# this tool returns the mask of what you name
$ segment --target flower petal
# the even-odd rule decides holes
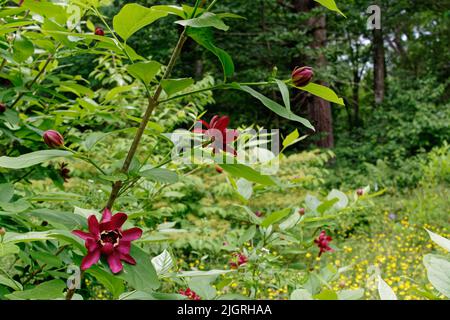
[[[81,265],[81,269],[84,270],[85,270],[89,268],[93,265],[97,263],[100,258],[101,254],[100,250],[94,250],[96,251],[90,252],[83,258]]]
[[[113,253],[114,249],[114,247],[112,243],[106,242],[108,243],[106,243],[102,246],[101,251],[103,254],[110,255]]]
[[[113,230],[120,229],[127,219],[129,217],[124,213],[118,213],[113,216],[112,217],[109,223],[110,229],[111,230]]]
[[[120,254],[120,259],[124,261],[129,264],[134,265],[136,265],[136,262],[134,258],[133,258],[128,254]]]
[[[112,215],[111,211],[107,208],[105,208],[102,214],[102,216],[101,223],[108,222],[111,220]]]
[[[122,232],[122,236],[121,241],[132,241],[138,239],[142,236],[142,230],[139,228],[132,228]]]
[[[88,250],[88,252],[92,252],[98,249],[100,249],[99,245],[95,239],[91,238],[87,239],[86,238],[85,246]]]
[[[218,120],[217,121],[213,127],[219,130],[224,131],[225,131],[229,124],[230,120],[231,119],[227,116],[223,116]]]
[[[218,114],[217,116],[216,114],[210,121],[209,127],[214,128],[215,128],[215,126],[219,118]]]
[[[121,240],[119,243],[118,247],[116,249],[119,253],[124,254],[129,254],[131,249],[131,242],[129,241],[125,241]]]
[[[95,239],[95,238],[92,234],[85,232],[81,230],[76,230],[72,231],[72,233],[73,234],[79,237],[84,240],[91,239]]]
[[[96,237],[96,238],[99,237],[99,232],[100,234],[99,228],[99,224],[97,219],[95,215],[90,215],[88,219],[88,224],[90,233]]]
[[[112,253],[114,254],[109,255],[107,259],[108,263],[110,268],[113,273],[119,273],[123,268],[123,266],[120,260],[120,254],[116,253]]]

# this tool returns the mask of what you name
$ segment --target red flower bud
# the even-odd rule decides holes
[[[5,112],[7,108],[5,104],[1,103],[0,104],[0,114]]]
[[[105,34],[104,30],[102,30],[104,29],[100,27],[96,27],[95,30],[95,35],[100,36],[104,36]]]
[[[292,80],[295,86],[298,87],[303,87],[309,84],[311,81],[314,75],[313,69],[310,67],[304,66],[306,67],[296,67],[292,73]]]
[[[262,217],[263,215],[264,214],[260,211],[256,211],[255,214],[257,217]]]
[[[0,228],[0,236],[4,236],[6,233],[6,232],[5,228],[1,227],[3,228]]]
[[[304,209],[306,208],[300,208],[298,212],[301,216],[305,215],[306,210]]]
[[[358,196],[363,196],[364,194],[364,190],[363,189],[359,189],[356,191]]]
[[[223,168],[218,165],[215,165],[215,169],[219,174],[223,173]]]
[[[58,148],[63,146],[64,144],[64,139],[62,135],[57,131],[53,130],[47,130],[49,131],[45,131],[43,135],[44,142],[51,148]]]

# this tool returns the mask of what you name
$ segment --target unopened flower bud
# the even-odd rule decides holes
[[[5,112],[7,108],[5,104],[1,103],[0,104],[0,114],[1,114]]]
[[[309,84],[311,81],[314,75],[313,69],[310,67],[304,66],[306,67],[296,67],[292,73],[292,80],[295,86],[298,87],[303,87]]]
[[[104,30],[102,30],[104,29],[100,27],[96,27],[95,30],[95,35],[100,36],[104,36],[105,34]]]
[[[298,211],[298,212],[301,216],[305,215],[306,210],[304,209],[306,208],[300,208]]]
[[[44,142],[51,148],[58,148],[63,146],[64,144],[64,139],[62,135],[57,131],[53,130],[49,130],[44,132],[43,137]]]
[[[358,196],[363,196],[364,194],[364,190],[363,189],[359,189],[356,191]]]
[[[215,165],[215,169],[219,174],[223,173],[223,168],[218,165]]]
[[[6,232],[5,228],[1,227],[0,230],[0,236],[4,237],[3,236],[7,233]]]

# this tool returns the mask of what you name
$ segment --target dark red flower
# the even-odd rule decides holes
[[[306,211],[305,208],[300,208],[298,212],[301,216],[304,216]]]
[[[106,257],[110,268],[113,273],[119,273],[123,268],[121,260],[133,265],[137,262],[129,255],[131,247],[131,241],[139,239],[143,231],[139,228],[134,228],[123,231],[121,228],[127,219],[126,213],[119,213],[112,215],[110,209],[104,209],[100,224],[95,215],[91,215],[88,219],[89,232],[87,233],[80,230],[76,230],[71,233],[85,240],[85,245],[88,250],[88,254],[83,259],[81,265],[81,270],[86,270],[98,262],[102,254]]]
[[[332,238],[331,236],[327,236],[326,231],[322,231],[317,239],[314,240],[314,243],[316,243],[320,250],[319,254],[319,258],[324,252],[332,252],[333,250],[330,246],[329,248],[329,244],[332,240]]]
[[[49,130],[44,132],[43,137],[44,142],[51,148],[58,148],[63,146],[64,144],[64,139],[62,135],[57,131],[53,130]]]
[[[363,196],[364,194],[364,189],[358,189],[357,192],[358,197],[359,196]]]
[[[233,269],[237,269],[238,267],[243,265],[247,263],[248,261],[248,257],[241,253],[236,253],[234,254],[233,255],[233,259],[229,262],[231,268]]]
[[[0,104],[0,114],[5,112],[7,108],[5,104],[1,103]]]
[[[63,162],[63,163],[60,164],[59,173],[62,178],[63,178],[64,182],[68,182],[68,181],[70,178],[70,170],[67,168],[68,164]]]
[[[104,29],[100,27],[96,27],[95,30],[95,35],[100,36],[104,36],[105,34],[104,30],[102,30]]]
[[[201,300],[201,297],[192,290],[189,288],[185,289],[187,290],[180,289],[178,293],[184,296],[188,297],[189,300]]]
[[[313,69],[310,67],[304,66],[306,67],[296,67],[292,73],[292,80],[295,86],[298,87],[303,87],[309,84],[311,81],[314,75]]]
[[[209,139],[210,139],[214,154],[219,152],[221,150],[228,152],[236,156],[237,154],[236,150],[230,146],[237,138],[239,134],[238,134],[237,130],[231,130],[227,129],[229,124],[230,120],[228,116],[224,116],[220,117],[217,115],[211,119],[210,124],[202,120],[199,121],[194,129],[194,133],[202,133]]]

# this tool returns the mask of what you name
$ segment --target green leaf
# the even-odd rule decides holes
[[[250,240],[255,236],[256,232],[257,231],[256,226],[253,225],[245,231],[239,239],[238,241],[241,245]]]
[[[124,285],[123,280],[115,276],[109,272],[103,270],[97,265],[95,265],[90,268],[86,270],[86,273],[90,274],[96,278],[113,296],[114,299],[117,299],[123,293],[125,289]]]
[[[43,151],[38,151],[26,154],[16,157],[10,157],[4,156],[0,157],[0,168],[17,169],[21,169],[30,167],[44,162],[50,160],[57,158],[64,157],[69,157],[73,155],[73,153],[68,151],[60,150],[41,150]]]
[[[99,175],[99,178],[107,181],[114,182],[121,181],[125,181],[129,178],[128,177],[126,174],[122,173],[116,173],[118,174],[108,175]]]
[[[290,208],[287,208],[282,210],[274,212],[264,219],[262,223],[261,224],[262,227],[266,228],[272,225],[281,220],[290,214],[291,210]]]
[[[113,25],[114,29],[121,38],[126,42],[128,38],[141,29],[161,18],[167,16],[168,12],[156,10],[151,8],[147,8],[138,4],[132,3],[124,6],[120,11],[113,19]]]
[[[123,280],[127,281],[130,286],[139,291],[150,292],[158,288],[160,284],[158,278],[156,271],[152,263],[148,254],[137,246],[132,245],[130,255],[137,261],[136,265],[124,264],[124,268],[122,273],[118,276]]]
[[[28,212],[20,214],[22,215],[37,218],[41,220],[46,221],[52,225],[57,228],[68,229],[72,230],[77,227],[84,227],[87,225],[86,218],[71,212],[67,212],[59,210],[53,210],[45,208],[40,208],[42,209],[38,209]]]
[[[80,97],[86,96],[90,98],[93,98],[95,94],[91,89],[82,85],[75,83],[65,82],[64,84],[63,82],[59,88],[59,91],[64,92],[71,92]]]
[[[177,6],[173,5],[157,5],[151,7],[152,9],[160,11],[164,11],[170,14],[176,15],[182,18],[186,18],[186,14],[182,7]]]
[[[344,13],[338,8],[334,0],[314,0],[323,6],[332,11],[337,12],[343,16],[346,17]]]
[[[364,289],[356,289],[354,290],[342,290],[338,292],[338,296],[339,300],[359,300],[363,298],[364,296]]]
[[[15,243],[30,242],[37,241],[50,240],[52,239],[51,235],[47,232],[33,232],[21,233],[7,232],[5,236],[4,237],[4,243]]]
[[[294,144],[300,136],[298,131],[297,129],[294,131],[285,138],[283,142],[283,147],[285,148]]]
[[[437,255],[429,254],[424,256],[424,263],[427,270],[428,279],[436,290],[437,290],[448,298],[450,298],[450,262],[443,257]]]
[[[243,86],[237,83],[232,85],[236,89],[241,90],[248,93],[263,103],[263,105],[270,109],[275,113],[284,118],[301,123],[306,127],[312,130],[315,130],[311,123],[306,119],[298,116],[276,102],[268,98],[251,88],[247,86]]]
[[[209,12],[207,12],[200,16],[200,17],[187,20],[181,20],[174,22],[185,27],[190,26],[188,27],[197,28],[213,27],[220,30],[227,31],[229,30],[229,28],[222,20],[222,19],[213,13]]]
[[[199,44],[211,52],[218,57],[222,65],[224,72],[225,78],[230,77],[234,74],[234,64],[232,59],[230,55],[225,51],[215,46],[213,42],[213,37],[212,32],[210,28],[188,28],[186,34]]]
[[[122,86],[116,87],[110,90],[105,97],[104,101],[107,102],[113,99],[118,95],[121,93],[129,91],[136,87],[135,85],[129,85],[127,86]]]
[[[21,63],[25,61],[34,54],[34,46],[32,42],[30,40],[23,36],[19,34],[15,39],[13,46],[13,56],[15,61],[19,63]]]
[[[14,194],[14,185],[9,183],[3,183],[5,184],[0,184],[0,202],[9,202],[12,198]]]
[[[299,89],[310,93],[321,98],[330,102],[345,106],[344,100],[342,98],[338,97],[336,93],[331,89],[325,86],[313,83],[311,83],[306,86],[302,87],[295,87]]]
[[[290,300],[314,300],[311,294],[308,290],[304,289],[296,289],[291,293]]]
[[[447,239],[441,236],[426,229],[431,238],[431,240],[444,249],[448,252],[450,252],[450,240]],[[0,188],[1,190],[1,185]]]
[[[31,289],[23,291],[16,291],[10,294],[5,295],[5,297],[11,300],[47,300],[63,298],[63,290],[67,287],[63,280],[55,279],[41,284]]]
[[[139,175],[151,181],[153,181],[166,184],[173,184],[177,182],[178,180],[178,176],[176,172],[167,169],[161,168],[152,168],[154,169],[145,170],[140,172]]]
[[[317,207],[317,212],[319,212],[321,214],[325,213],[325,212],[331,208],[340,201],[338,200],[340,199],[334,198],[333,199],[323,202]]]
[[[127,66],[127,70],[131,75],[137,79],[141,80],[144,84],[148,85],[153,79],[159,71],[161,67],[160,63],[153,61],[149,61],[151,62],[142,62],[136,63],[132,65]]]
[[[62,261],[59,257],[49,253],[43,252],[33,251],[31,252],[30,253],[31,257],[38,262],[41,266],[44,264],[54,267],[58,267],[62,265]]]
[[[192,85],[194,84],[194,80],[191,78],[187,78],[183,79],[172,79],[162,80],[161,84],[164,90],[169,97],[177,93],[186,89]]]
[[[380,297],[381,300],[397,300],[397,297],[395,293],[389,285],[379,276],[378,277],[378,290]]]
[[[22,285],[18,282],[11,278],[8,278],[0,274],[0,285],[3,285],[11,288],[15,290],[22,291],[23,289]],[[1,243],[0,245],[1,247]]]
[[[0,257],[6,256],[8,255],[15,254],[19,253],[20,249],[19,247],[11,243],[0,243]]]
[[[207,277],[205,278],[192,278],[188,283],[188,287],[199,295],[202,299],[207,300],[213,300],[215,297],[217,293],[215,288],[211,286],[211,281],[215,279],[215,277],[209,278],[211,277]]]
[[[151,259],[151,261],[158,275],[163,275],[167,274],[174,265],[173,259],[169,252],[165,249],[161,254]]]
[[[261,174],[252,168],[242,164],[221,164],[221,167],[227,172],[233,176],[246,179],[246,180],[250,181],[264,185],[275,185],[275,181],[269,176]]]
[[[336,209],[339,210],[346,208],[349,202],[348,198],[346,194],[336,189],[334,189],[328,194],[327,199],[327,200],[331,200],[335,199],[339,200],[332,206]]]
[[[190,277],[188,278],[197,277],[204,277],[215,276],[225,274],[232,272],[236,272],[233,270],[210,270],[208,271],[185,271],[175,274],[174,277]]]
[[[284,81],[280,81],[282,80],[275,79],[276,82],[282,95],[283,101],[287,110],[291,111],[291,106],[289,89]]]

